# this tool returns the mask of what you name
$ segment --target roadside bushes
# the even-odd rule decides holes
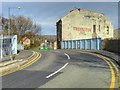
[[[30,48],[30,46],[25,45],[24,48],[25,50],[29,50]]]
[[[104,38],[103,43],[102,47],[103,45],[103,50],[105,50],[115,52],[120,53],[120,39],[105,39]]]

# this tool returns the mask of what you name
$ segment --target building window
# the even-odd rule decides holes
[[[107,34],[109,34],[109,26],[107,26]]]
[[[96,33],[96,25],[93,25],[93,32]]]
[[[90,19],[92,17],[90,16],[83,16],[87,19]]]
[[[99,32],[100,30],[100,24],[99,26]]]

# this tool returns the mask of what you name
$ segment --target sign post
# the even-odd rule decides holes
[[[1,51],[0,55],[1,61],[3,57],[3,52],[2,54],[3,50],[3,34],[1,34],[0,39],[0,50],[1,48],[0,53]]]

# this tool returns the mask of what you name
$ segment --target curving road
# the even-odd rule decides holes
[[[40,52],[42,55],[42,57],[36,62],[32,65],[24,69],[19,71],[2,77],[2,87],[5,88],[109,88],[111,87],[118,88],[118,79],[117,72],[111,63],[110,63],[113,69],[111,69],[110,70],[110,65],[107,64],[105,60],[102,59],[97,56],[90,54],[84,53],[74,50],[52,50],[48,51],[40,51]],[[112,70],[114,75],[111,74]],[[113,82],[111,84],[111,81],[115,81]]]

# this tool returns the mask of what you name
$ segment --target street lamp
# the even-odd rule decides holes
[[[9,37],[11,33],[10,33],[10,29],[11,29],[10,11],[11,11],[11,9],[19,9],[20,11],[21,7],[10,7],[8,8],[8,17],[9,17],[8,34],[9,34]],[[12,61],[11,53],[12,53],[12,45],[10,41],[10,57]],[[11,40],[10,40],[11,41]]]
[[[10,13],[11,9],[19,9],[20,11],[21,7],[9,7],[8,10],[9,23],[8,27],[8,31],[9,33],[8,34],[10,35],[11,24],[10,17]]]
[[[1,61],[3,57],[3,52],[2,54],[3,50],[2,48],[3,46],[3,34],[1,34],[0,39],[0,49],[1,47],[0,55]]]
[[[2,17],[0,17],[0,35],[1,33],[0,38],[0,58],[2,61],[3,55],[3,48],[2,50],[3,46],[3,33],[2,28],[3,26],[2,21]]]

